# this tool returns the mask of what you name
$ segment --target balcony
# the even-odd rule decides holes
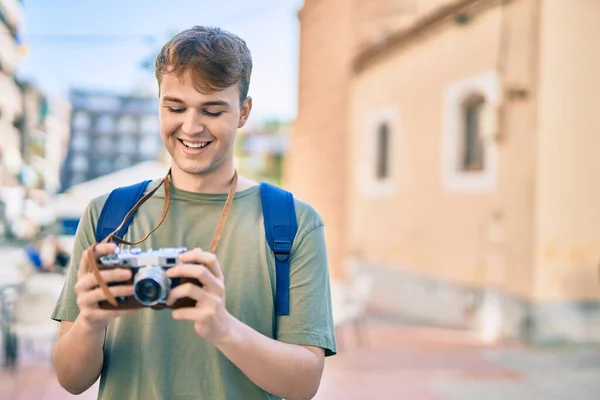
[[[13,31],[17,30],[21,26],[22,20],[22,15],[23,15],[21,2],[17,0],[0,0],[0,10],[4,15],[5,18],[11,29],[9,30]]]
[[[17,45],[15,41],[10,32],[6,26],[0,22],[0,71],[3,71],[7,74],[12,75],[16,66],[18,56],[17,51]]]
[[[7,120],[11,125],[17,117],[22,113],[22,96],[18,87],[12,78],[0,71],[0,114],[3,120]]]

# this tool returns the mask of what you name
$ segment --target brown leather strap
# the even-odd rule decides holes
[[[135,245],[139,244],[146,240],[150,235],[158,229],[166,217],[169,209],[171,199],[169,179],[170,174],[170,170],[158,186],[141,198],[126,215],[119,226],[102,241],[104,244],[113,241],[120,243],[120,244]],[[126,222],[138,209],[143,204],[162,186],[164,186],[165,190],[165,200],[162,215],[158,223],[145,237],[138,241],[130,242],[116,236],[116,234],[123,226]]]
[[[117,302],[115,298],[109,290],[107,285],[101,276],[99,270],[96,259],[95,249],[96,245],[94,245],[86,250],[83,255],[86,264],[91,271],[94,275],[98,284],[102,290],[110,304],[117,307]]]
[[[158,186],[140,199],[124,218],[121,224],[100,243],[107,243],[112,240],[122,244],[135,245],[143,242],[155,231],[160,227],[167,215],[171,200],[171,195],[169,179],[170,175],[170,169],[169,172]],[[129,218],[142,204],[156,192],[163,184],[165,188],[165,200],[161,218],[158,223],[143,239],[133,242],[126,241],[116,236],[115,235]],[[226,201],[218,224],[211,243],[210,252],[215,253],[222,235],[223,230],[231,208],[237,185],[238,176],[237,169],[234,173]],[[100,274],[100,268],[97,263],[97,259],[95,253],[95,245],[86,250],[84,254],[84,259],[94,275],[108,302],[115,307],[118,307],[118,302],[109,290],[107,285]]]
[[[237,171],[235,171],[229,191],[228,196],[223,209],[218,225],[213,237],[210,248],[210,252],[214,254],[215,253],[223,231],[225,223],[228,217],[237,186],[237,182],[238,178]]]

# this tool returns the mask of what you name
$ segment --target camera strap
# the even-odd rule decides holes
[[[110,234],[99,243],[107,243],[114,241],[121,244],[136,245],[145,241],[151,234],[157,230],[166,218],[170,205],[171,200],[170,179],[171,171],[170,168],[167,174],[158,186],[142,197],[132,208],[127,214],[119,226]],[[116,235],[128,220],[137,210],[144,203],[162,186],[164,186],[165,196],[163,211],[160,219],[156,226],[141,240],[130,242],[118,237]],[[238,175],[236,169],[230,185],[230,187],[227,198],[218,224],[211,243],[210,252],[215,253],[222,235],[223,230],[230,211],[237,186]],[[97,257],[95,253],[96,244],[89,248],[84,252],[83,257],[92,273],[94,274],[99,285],[110,304],[116,307],[118,304],[115,298],[109,290],[108,286],[100,274],[100,269],[97,263]]]

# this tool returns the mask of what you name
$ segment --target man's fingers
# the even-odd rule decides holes
[[[99,256],[107,254],[112,253],[116,250],[116,246],[117,247],[115,243],[100,243],[95,246],[94,250],[95,256]]]
[[[101,243],[96,245],[92,248],[89,248],[83,253],[78,271],[78,276],[81,276],[85,274],[90,271],[87,264],[92,263],[103,255],[113,253],[116,249],[116,244],[112,243]]]
[[[117,282],[125,282],[130,279],[132,275],[131,270],[122,268],[113,269],[100,271],[101,276],[106,283]],[[81,293],[86,292],[95,288],[98,284],[95,274],[89,273],[79,279],[74,288],[76,293]]]
[[[80,309],[86,306],[93,307],[93,308],[97,307],[99,302],[107,299],[104,292],[101,288],[97,288],[93,290],[82,294],[78,298],[78,305]],[[109,291],[113,294],[114,297],[123,297],[132,296],[134,291],[133,286],[129,285],[121,285],[109,287]]]
[[[224,293],[224,286],[221,280],[214,276],[208,268],[203,265],[193,264],[181,264],[171,268],[167,272],[167,276],[174,278],[178,277],[181,278],[191,278],[196,279],[203,285],[205,290],[221,297]]]
[[[180,261],[183,263],[201,264],[207,267],[215,277],[219,278],[222,277],[222,272],[216,256],[215,254],[196,248],[179,256]]]
[[[117,282],[124,282],[128,280],[132,277],[132,270],[125,268],[115,268],[117,269],[103,270],[99,272],[101,276],[106,283]]]
[[[196,300],[197,302],[201,302],[209,295],[203,289],[196,285],[191,283],[186,283],[176,287],[170,292],[168,297],[165,303],[170,306],[174,304],[177,300],[185,298],[190,298]]]

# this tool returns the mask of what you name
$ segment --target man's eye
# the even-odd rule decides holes
[[[203,110],[203,114],[210,117],[217,117],[221,115],[222,113],[221,111],[217,112],[210,112],[206,110]]]
[[[166,108],[170,111],[168,112],[177,113],[182,113],[186,110],[183,108],[176,108],[168,107]]]

